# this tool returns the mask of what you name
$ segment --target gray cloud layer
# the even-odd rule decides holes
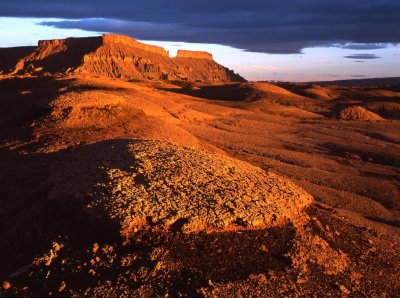
[[[378,59],[382,58],[374,54],[350,54],[352,55],[345,56],[343,57],[350,59],[365,60]]]
[[[271,53],[299,53],[304,47],[323,46],[340,43],[344,46],[350,42],[351,49],[373,49],[385,47],[385,43],[400,43],[400,1],[396,0],[301,0],[247,0],[190,0],[138,0],[134,1],[124,0],[67,0],[37,0],[33,1],[19,0],[9,1],[5,0],[0,2],[0,16],[39,17],[54,17],[68,19],[60,22],[46,22],[45,25],[63,28],[76,28],[100,32],[111,32],[128,34],[141,39],[214,43],[229,45],[251,51]]]

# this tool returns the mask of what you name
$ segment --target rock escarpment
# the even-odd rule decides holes
[[[74,38],[40,41],[37,48],[16,63],[13,73],[18,74],[63,73],[74,73],[98,75],[131,80],[179,80],[195,82],[220,82],[245,81],[242,77],[225,67],[215,62],[210,53],[191,51],[179,51],[177,57],[170,59],[168,51],[160,47],[141,43],[129,37],[111,34],[105,34],[100,37]],[[3,72],[9,72],[10,67],[2,68]]]
[[[162,56],[169,57],[169,52],[167,51],[163,48],[158,46],[150,45],[139,42],[136,40],[127,36],[118,35],[112,34],[104,34],[102,38],[103,40],[103,44],[108,44],[121,43],[131,47],[139,49],[157,54]]]
[[[213,55],[207,52],[197,51],[179,50],[178,50],[177,54],[177,58],[191,58],[206,59],[213,60]]]
[[[89,37],[87,38],[73,38],[50,40],[45,40],[39,41],[38,46],[33,52],[20,60],[15,66],[14,73],[18,74],[35,73],[47,72],[54,73],[64,73],[76,68],[82,63],[82,58],[86,54],[94,50],[102,44],[102,37]]]

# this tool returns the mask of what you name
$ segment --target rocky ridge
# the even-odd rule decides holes
[[[132,80],[176,80],[204,82],[220,82],[245,81],[241,76],[214,61],[211,54],[205,52],[187,51],[179,51],[177,57],[170,58],[168,52],[161,47],[145,44],[126,36],[110,34],[105,34],[101,37],[73,38],[39,41],[38,47],[17,62],[12,73],[20,75],[24,74],[63,73],[80,73]],[[10,66],[8,65],[0,69],[5,73],[10,72]]]

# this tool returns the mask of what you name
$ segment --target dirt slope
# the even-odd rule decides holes
[[[315,99],[323,100],[327,100],[327,101],[336,99],[338,95],[334,93],[336,92],[330,88],[313,84],[297,83],[281,83],[280,86],[294,93],[307,97]]]
[[[152,141],[129,143],[126,154],[116,153],[112,162],[101,170],[88,164],[84,166],[88,157],[87,153],[55,168],[50,181],[64,181],[63,185],[56,182],[48,197],[54,200],[78,200],[82,195],[90,198],[90,209],[103,210],[106,216],[119,223],[122,235],[134,234],[137,230],[149,228],[167,231],[181,221],[181,230],[186,233],[256,229],[281,225],[289,221],[298,227],[304,220],[300,212],[312,202],[312,197],[288,181],[272,173],[265,173],[260,169],[243,162],[218,154],[212,154],[202,151],[177,147],[169,144]],[[104,152],[91,153],[90,161],[106,162]],[[88,182],[80,177],[92,177]],[[76,199],[74,192],[80,194]],[[74,175],[70,175],[72,169],[74,169]]]
[[[64,77],[10,77],[0,80],[0,140],[0,177],[1,181],[0,238],[8,245],[0,247],[0,279],[3,284],[2,294],[26,296],[174,296],[204,297],[241,295],[246,296],[395,296],[399,290],[399,205],[400,125],[397,120],[377,122],[341,121],[323,111],[335,111],[336,102],[307,98],[270,84],[203,84],[183,82],[133,82],[97,77],[72,75]]]
[[[358,106],[351,106],[345,108],[339,112],[338,118],[342,120],[348,120],[369,121],[382,121],[383,119],[378,115],[370,111],[369,111],[362,107]]]
[[[47,180],[41,182],[41,187],[48,187],[47,194],[35,203],[36,212],[26,214],[26,218],[36,215],[41,217],[40,221],[30,222],[31,230],[46,232],[45,236],[32,235],[39,248],[47,243],[46,238],[59,234],[61,238],[54,238],[49,251],[29,261],[33,264],[12,273],[12,294],[62,292],[69,295],[81,295],[85,293],[104,295],[115,286],[116,293],[125,294],[143,293],[143,286],[150,287],[158,295],[163,293],[180,294],[200,293],[208,267],[217,266],[219,250],[231,251],[224,241],[239,241],[241,232],[259,237],[259,243],[252,244],[250,249],[265,256],[260,269],[268,264],[279,271],[291,264],[291,268],[297,272],[306,272],[308,264],[315,264],[327,276],[341,274],[350,265],[347,255],[339,250],[330,247],[329,243],[309,228],[310,219],[305,210],[312,202],[312,197],[288,180],[245,163],[225,156],[177,146],[162,142],[145,141],[114,140],[99,143],[61,154],[49,164]],[[111,277],[110,284],[90,288],[90,283],[82,283],[74,279],[106,278],[108,268],[118,260],[122,265],[113,269],[117,280]],[[19,223],[15,217],[11,228],[1,236],[10,241],[23,233],[24,223]],[[251,264],[256,260],[241,246],[233,254],[241,255],[244,270],[252,272]],[[223,257],[226,263],[225,273],[215,271],[212,276],[218,281],[224,274],[231,280],[233,264]],[[148,282],[130,284],[119,281],[120,278],[138,279],[143,278]],[[194,258],[202,249],[186,247],[193,245],[207,245],[204,257]],[[201,270],[202,258],[208,256],[213,261]],[[85,259],[94,253],[88,269],[80,270],[88,265]],[[51,272],[49,282],[45,282],[44,270]],[[193,262],[194,269],[185,272],[186,264]],[[185,280],[185,273],[197,280],[192,283]],[[271,239],[262,240],[261,234],[269,234]],[[186,253],[176,252],[176,248],[185,250],[190,249]],[[13,253],[6,248],[2,253]],[[7,220],[10,225],[13,220],[7,216]],[[215,244],[208,243],[210,236]],[[180,287],[178,282],[188,282]],[[213,245],[219,247],[215,253]]]

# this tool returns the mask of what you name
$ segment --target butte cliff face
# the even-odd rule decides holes
[[[115,78],[139,80],[179,80],[195,82],[222,82],[245,81],[241,76],[214,61],[211,54],[205,52],[187,51],[180,50],[175,58],[171,58],[166,50],[160,47],[141,43],[127,36],[105,34],[100,37],[76,38],[53,40],[39,41],[38,47],[16,61],[14,67],[7,65],[1,69],[5,73],[13,72],[15,74],[66,73],[75,73],[99,75]]]

